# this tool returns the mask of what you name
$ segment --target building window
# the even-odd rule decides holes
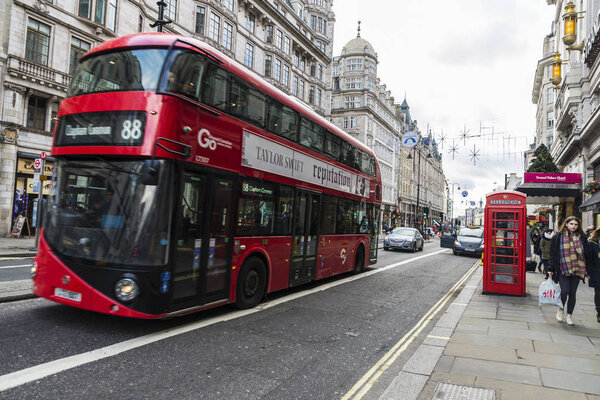
[[[250,68],[254,67],[253,66],[253,57],[254,47],[252,44],[248,43],[246,44],[245,59],[245,65]]]
[[[234,1],[232,0],[223,0],[223,5],[229,10],[233,12],[234,10]]]
[[[26,45],[25,58],[33,62],[44,65],[47,65],[48,61],[50,30],[50,26],[29,18],[28,23]]]
[[[272,44],[273,42],[273,29],[274,29],[272,25],[268,25],[267,27],[266,25],[266,43],[268,43]]]
[[[320,51],[323,51],[321,52],[326,53],[326,44],[322,41],[317,39],[316,44]]]
[[[272,60],[272,56],[270,55],[265,55],[265,71],[264,73],[266,77],[270,77],[271,76]]]
[[[318,70],[317,75],[318,79],[322,81],[323,79],[323,67],[320,63],[318,66]]]
[[[339,69],[338,65],[335,65],[333,68],[333,77],[337,77],[339,76],[338,67]]]
[[[247,28],[253,35],[255,32],[255,15],[251,13],[248,13],[247,22]]]
[[[176,13],[177,0],[163,0],[167,3],[167,7],[165,9],[165,14],[164,16],[168,19],[175,21]]]
[[[69,71],[70,74],[73,74],[78,63],[79,58],[88,51],[90,50],[91,44],[74,37],[72,37],[71,42],[70,62]]]
[[[298,51],[295,51],[293,61],[295,66],[298,67],[299,65],[300,58],[299,53]]]
[[[195,31],[195,33],[202,35],[205,35],[205,14],[206,12],[205,7],[197,6],[196,9]]]
[[[348,117],[343,117],[343,125],[342,123],[343,129],[348,129]]]
[[[289,84],[289,67],[288,65],[284,65],[283,67],[283,71],[282,82],[287,88]]]
[[[227,50],[231,50],[232,48],[232,36],[233,26],[227,22],[224,21],[223,32],[223,37],[222,44]]]
[[[554,99],[554,88],[550,87],[548,88],[547,89],[547,103],[549,104],[553,103]]]
[[[281,77],[281,60],[277,59],[275,59],[274,80],[280,81]]]
[[[316,94],[315,105],[318,105],[316,106],[321,107],[321,102],[322,92],[320,88],[317,88],[316,90]]]
[[[362,79],[360,78],[346,78],[345,81],[345,88],[348,89],[360,89],[362,85]]]
[[[310,26],[313,31],[316,31],[317,25],[317,16],[311,15],[311,19]]]
[[[31,127],[37,129],[44,130],[45,126],[47,103],[47,99],[32,95],[30,96],[28,101],[27,118],[27,127]]]
[[[302,100],[304,100],[304,88],[305,84],[304,81],[300,80],[299,83],[298,98]]]
[[[290,54],[291,48],[291,40],[287,35],[285,38],[284,45],[284,49],[283,49],[286,54]]]
[[[279,49],[283,49],[283,33],[279,30],[277,30],[276,37],[276,45]]]
[[[356,96],[346,96],[345,99],[345,108],[349,109],[353,108],[357,108],[361,107],[361,101],[360,97]]]
[[[310,64],[310,76],[315,77],[316,75],[316,63],[313,61],[311,61]]]
[[[292,87],[292,95],[297,96],[298,92],[299,80],[297,76],[295,75],[293,76]]]
[[[350,127],[351,129],[355,129],[356,127],[356,117],[350,117]]]
[[[219,41],[220,18],[220,17],[214,13],[211,12],[211,14],[209,24],[209,29],[208,34],[209,38],[217,42]]]
[[[547,113],[547,127],[550,128],[554,126],[554,113],[555,112],[551,111]]]
[[[310,86],[309,89],[309,103],[314,104],[315,100],[315,88],[314,86]]]
[[[79,11],[78,15],[82,17],[90,19],[91,17],[91,6],[90,1],[92,0],[80,0],[79,3]]]
[[[346,71],[361,71],[362,69],[362,59],[348,59],[346,62]]]
[[[304,57],[302,58],[301,59],[299,68],[304,72],[305,72],[306,66],[305,68],[306,62],[306,58]]]

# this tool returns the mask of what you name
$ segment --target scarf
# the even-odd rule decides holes
[[[544,233],[544,237],[549,240],[552,239],[553,235],[553,233],[546,233],[548,232]]]
[[[583,246],[579,234],[573,234],[571,235],[567,234],[562,236],[560,242],[560,267],[561,273],[565,276],[570,276],[574,274],[582,279],[585,279],[586,271],[585,262],[583,252]]]

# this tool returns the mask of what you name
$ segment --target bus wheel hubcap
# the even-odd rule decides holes
[[[259,281],[259,277],[258,273],[254,270],[253,270],[248,273],[248,274],[245,281],[244,288],[244,293],[246,297],[250,297],[254,295],[258,289]]]

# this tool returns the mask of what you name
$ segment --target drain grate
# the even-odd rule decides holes
[[[495,391],[491,389],[487,389],[468,386],[464,386],[439,382],[436,388],[432,400],[495,400]]]

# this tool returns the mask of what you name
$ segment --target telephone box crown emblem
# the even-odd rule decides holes
[[[504,194],[503,197],[503,199],[507,199],[508,195],[506,194]]]

